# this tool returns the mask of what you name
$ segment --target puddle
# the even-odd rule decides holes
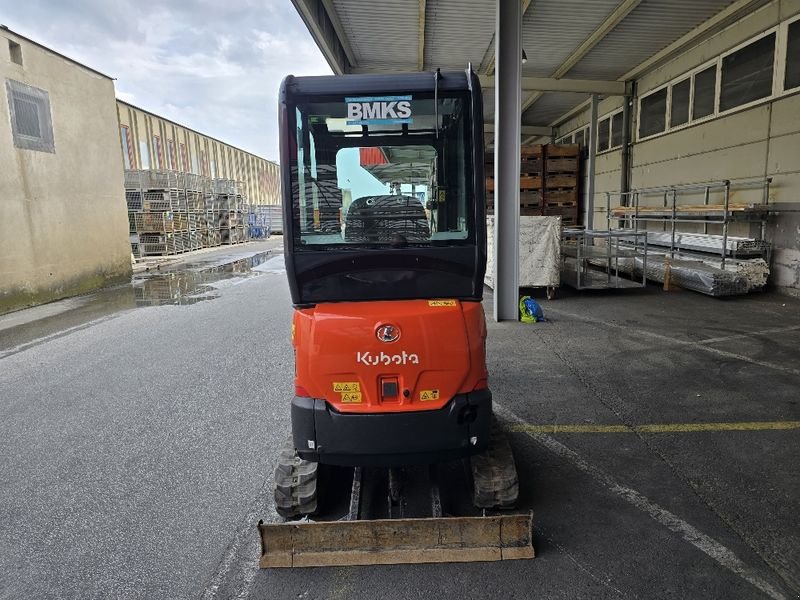
[[[265,252],[231,261],[221,262],[218,257],[205,261],[198,261],[184,265],[174,270],[154,270],[137,274],[132,281],[136,306],[179,305],[188,305],[217,298],[216,291],[236,284],[265,272],[280,272],[270,269],[265,271],[259,267],[279,257],[282,266],[283,257]]]
[[[271,257],[264,262],[254,267],[252,270],[263,273],[285,273],[285,261],[283,255],[280,255]]]
[[[253,255],[219,255],[160,270],[156,269],[136,274],[130,284],[101,290],[87,295],[68,299],[0,316],[0,358],[83,327],[99,319],[109,318],[120,312],[141,307],[165,305],[189,305],[218,298],[220,290],[242,283],[250,278],[269,273],[285,272],[282,255],[267,251]]]

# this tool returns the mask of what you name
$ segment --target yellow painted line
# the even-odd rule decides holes
[[[629,427],[625,425],[562,425],[556,424],[542,425],[524,424],[512,425],[511,430],[516,432],[553,434],[560,433],[673,433],[696,432],[743,431],[785,430],[800,429],[800,421],[774,421],[770,422],[740,422],[706,423],[658,424],[646,424]]]

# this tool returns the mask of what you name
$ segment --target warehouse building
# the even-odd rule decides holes
[[[211,179],[229,179],[242,183],[248,203],[255,205],[273,205],[279,203],[279,181],[277,164],[137,107],[117,99],[117,109],[122,150],[122,159],[126,170],[167,170],[198,175]]]
[[[83,293],[102,286],[130,280],[131,268],[123,187],[123,166],[119,148],[114,84],[111,78],[61,55],[3,27],[0,31],[0,110],[9,112],[0,119],[0,307],[0,313],[26,306]]]
[[[612,193],[621,189],[623,160],[629,164],[630,189],[672,187],[701,182],[721,182],[709,192],[723,193],[725,179],[731,182],[732,202],[759,202],[766,189],[760,183],[769,179],[768,200],[775,210],[767,236],[772,244],[772,284],[800,290],[800,123],[800,4],[788,2],[771,2],[715,34],[704,39],[661,66],[635,74],[636,96],[629,106],[630,134],[627,156],[623,159],[624,97],[610,97],[598,103],[594,200],[585,204],[594,208],[594,226],[606,226],[608,202],[618,206],[620,197]],[[559,143],[589,143],[590,106],[581,104],[582,110],[563,123],[558,123]],[[632,74],[623,73],[623,61],[609,57],[603,62],[603,77],[630,79]],[[684,192],[687,202],[703,203],[705,188]],[[749,225],[737,224],[731,234],[750,235]],[[554,96],[552,105],[564,101]],[[627,33],[621,29],[620,40]]]
[[[626,227],[646,232],[648,243],[659,249],[663,278],[667,260],[682,259],[685,252],[719,248],[718,262],[702,266],[716,277],[720,269],[762,270],[770,285],[795,294],[800,290],[800,2],[796,0],[600,0],[590,3],[573,0],[512,0],[508,2],[470,2],[468,11],[462,4],[431,0],[387,7],[351,0],[292,0],[335,74],[376,73],[473,68],[480,76],[484,92],[484,115],[488,150],[495,158],[491,192],[494,197],[496,232],[493,248],[497,265],[494,309],[496,319],[517,319],[520,228],[521,144],[577,144],[581,146],[580,224],[599,232]],[[745,249],[750,263],[737,263]],[[396,34],[389,38],[381,34],[388,26]]]

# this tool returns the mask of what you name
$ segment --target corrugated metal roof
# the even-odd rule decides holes
[[[419,12],[418,3],[407,0],[384,0],[369,2],[358,0],[332,0],[333,5],[355,55],[359,67],[374,70],[390,71],[395,70],[416,71],[419,36]]]
[[[523,67],[524,75],[543,77],[548,77],[554,73],[574,50],[597,29],[600,25],[614,10],[620,0],[593,0],[589,3],[585,0],[533,0],[523,20],[523,47],[529,60]]]
[[[550,92],[542,95],[532,108],[523,115],[522,123],[526,125],[535,125],[546,126],[588,98],[588,94],[565,92]]]
[[[567,78],[613,80],[640,64],[731,4],[734,0],[643,0],[567,74]],[[418,68],[419,27],[419,2],[411,0],[330,0],[355,56],[358,68],[371,71],[412,71]],[[533,0],[523,20],[523,45],[529,61],[523,66],[523,75],[550,77],[565,61],[617,8],[621,0]],[[426,9],[424,69],[463,69],[470,61],[477,70],[493,42],[496,2],[484,0],[427,0]],[[586,94],[546,93],[524,114],[523,121],[528,124],[547,125],[583,100]],[[486,96],[486,115],[491,118],[493,111],[491,91]]]
[[[643,0],[639,6],[589,52],[566,76],[575,78],[616,79],[672,43],[732,3],[732,0]]]
[[[426,7],[425,52],[425,68],[464,69],[470,61],[474,69],[478,69],[491,42],[495,27],[495,3],[484,0],[427,0]]]

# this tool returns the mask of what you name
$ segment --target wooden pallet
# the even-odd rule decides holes
[[[544,150],[542,145],[522,145],[521,148],[521,158],[528,159],[543,156]]]
[[[558,174],[556,175],[549,175],[545,177],[545,186],[549,189],[557,188],[570,189],[577,189],[577,175]]]
[[[577,188],[569,188],[567,189],[550,189],[546,190],[546,201],[557,203],[567,203],[569,202],[578,203],[578,192]]]
[[[553,215],[561,216],[565,224],[572,226],[579,223],[579,200],[578,189],[580,181],[579,172],[580,146],[576,144],[570,145],[547,144],[549,145],[523,146],[520,150],[520,215]],[[489,154],[485,156],[486,180],[486,198],[487,214],[492,214],[494,207],[494,172],[493,155]]]
[[[549,157],[578,157],[580,154],[580,145],[576,144],[548,144],[545,149],[546,155]]]
[[[536,191],[527,190],[520,192],[520,205],[541,205],[542,201],[542,195],[541,191],[536,190]]]
[[[560,173],[577,175],[579,170],[579,163],[577,157],[548,157],[545,164],[545,172],[546,176]]]
[[[542,206],[540,203],[530,202],[531,203],[524,202],[520,202],[520,209],[531,210],[536,212],[533,214],[542,214]],[[494,210],[494,201],[487,201],[486,206],[487,212]]]
[[[520,177],[520,190],[538,190],[542,188],[542,180],[541,176],[526,175]]]
[[[551,208],[559,207],[562,208],[577,208],[577,202],[567,201],[557,201],[545,200],[544,206]]]
[[[523,156],[520,162],[520,171],[521,175],[533,175],[541,177],[543,164],[541,157],[534,157],[530,159],[526,159]]]
[[[541,190],[542,186],[542,177],[526,175],[520,177],[519,186],[521,193],[534,190]],[[485,180],[485,189],[487,193],[493,193],[495,189],[494,181],[494,177],[487,177]]]

